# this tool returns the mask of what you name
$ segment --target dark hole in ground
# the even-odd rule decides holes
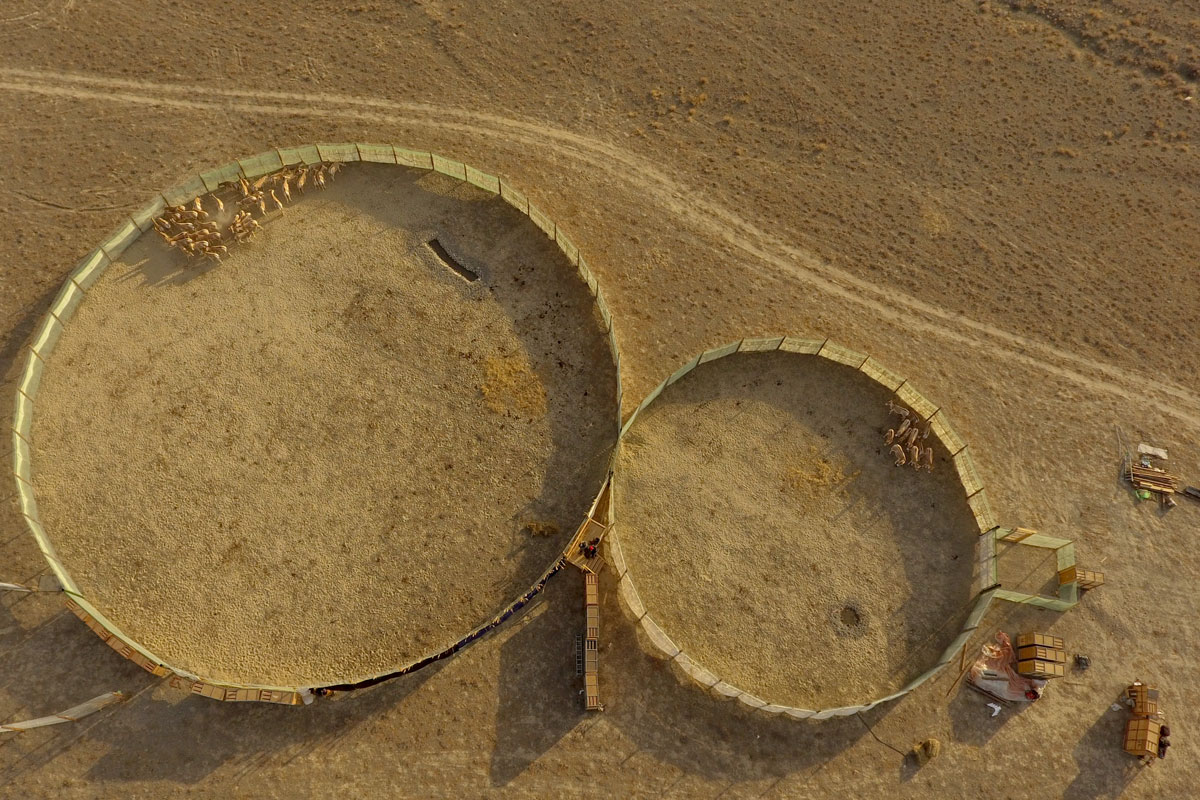
[[[449,267],[461,277],[470,282],[478,281],[480,275],[458,262],[444,247],[436,238],[430,240],[425,244]]]
[[[850,606],[845,606],[840,613],[841,622],[848,627],[855,627],[859,625],[861,621],[860,613],[854,608]]]

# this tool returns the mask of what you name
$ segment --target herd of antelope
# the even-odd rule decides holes
[[[262,176],[251,182],[240,176],[236,181],[223,182],[216,190],[194,200],[190,205],[170,206],[152,222],[155,229],[169,245],[180,249],[189,257],[212,257],[219,262],[231,243],[247,241],[262,228],[253,215],[255,208],[265,218],[269,207],[283,213],[284,205],[291,202],[293,189],[303,194],[306,186],[325,187],[336,175],[342,165],[337,162],[322,162],[314,165],[288,169]],[[224,190],[232,194],[235,209],[231,218],[226,216],[226,205],[218,194]],[[215,209],[211,216],[204,206],[204,199],[210,200]],[[224,231],[218,218],[228,219],[228,225]]]
[[[890,452],[894,458],[896,466],[910,465],[915,469],[925,468],[931,472],[933,468],[933,446],[924,444],[930,433],[930,423],[921,421],[920,417],[889,400],[887,405],[891,413],[900,417],[900,422],[896,427],[888,429],[884,436],[884,444],[891,447]]]

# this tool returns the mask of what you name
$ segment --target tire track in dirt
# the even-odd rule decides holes
[[[1148,405],[1200,429],[1200,416],[1190,410],[1200,406],[1200,397],[1180,388],[937,307],[912,296],[886,293],[872,283],[852,275],[758,227],[720,205],[688,191],[648,161],[620,147],[562,129],[476,110],[333,94],[216,88],[46,71],[0,68],[0,90],[186,110],[218,110],[284,116],[351,119],[388,124],[416,124],[475,136],[494,137],[521,144],[552,149],[561,155],[610,172],[616,164],[627,182],[684,221],[706,231],[717,230],[724,242],[780,272],[916,332],[934,335],[969,349],[987,351],[999,360],[1017,362],[1094,390]]]

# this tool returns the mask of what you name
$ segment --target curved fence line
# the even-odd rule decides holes
[[[666,389],[701,364],[738,353],[778,351],[822,357],[860,371],[890,391],[930,425],[930,429],[950,455],[978,526],[980,567],[979,588],[973,608],[958,636],[946,647],[936,664],[896,692],[862,705],[820,709],[804,709],[768,702],[724,681],[680,649],[650,616],[635,586],[620,543],[620,520],[614,508],[614,521],[605,540],[608,559],[618,576],[618,593],[624,610],[638,623],[640,644],[653,656],[671,661],[677,676],[722,699],[734,699],[759,712],[802,719],[823,719],[854,714],[906,695],[939,672],[961,652],[980,624],[999,588],[996,582],[995,520],[967,445],[953,428],[946,413],[911,386],[907,380],[865,354],[823,339],[782,337],[748,338],[706,351],[691,359],[649,393],[625,422],[620,434],[622,441],[642,411]]]
[[[383,144],[338,143],[307,145],[271,150],[198,173],[155,197],[149,204],[129,216],[71,272],[34,337],[17,392],[13,421],[13,467],[21,512],[40,549],[68,597],[68,607],[115,650],[155,676],[172,676],[172,685],[215,699],[296,704],[311,702],[312,688],[213,682],[168,664],[123,632],[83,597],[69,572],[65,569],[41,524],[32,483],[31,464],[31,434],[33,402],[46,363],[67,322],[96,281],[133,241],[153,227],[153,220],[169,206],[182,205],[219,188],[220,184],[241,179],[251,180],[296,165],[356,161],[391,164],[439,172],[499,196],[526,216],[556,244],[589,288],[605,328],[616,373],[616,429],[620,431],[622,393],[619,352],[611,315],[595,276],[572,240],[549,216],[505,180],[445,156]],[[563,553],[532,587],[494,618],[455,643],[398,670],[335,686],[344,689],[374,684],[410,672],[458,651],[504,621],[544,588],[545,582],[562,566]]]

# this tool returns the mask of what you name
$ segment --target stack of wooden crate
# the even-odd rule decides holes
[[[1047,679],[1065,676],[1067,658],[1063,640],[1059,637],[1038,633],[1028,633],[1017,636],[1017,673],[1026,677]]]
[[[585,572],[585,615],[584,662],[585,708],[589,710],[603,710],[599,699],[598,672],[599,603],[598,590],[598,575],[592,572]]]
[[[1163,714],[1159,707],[1159,690],[1137,680],[1125,690],[1126,701],[1130,704],[1130,718],[1127,722],[1124,738],[1123,748],[1126,752],[1145,760],[1159,758],[1160,742],[1163,732]]]

